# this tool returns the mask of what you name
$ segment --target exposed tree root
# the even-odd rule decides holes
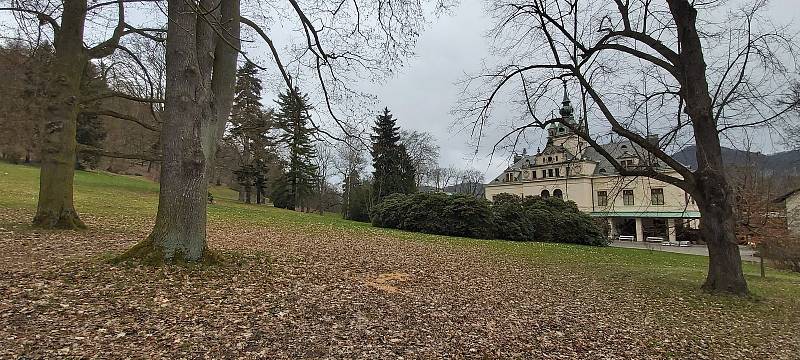
[[[195,261],[187,260],[182,252],[175,252],[171,257],[167,257],[162,246],[155,243],[151,236],[147,238],[125,252],[108,261],[113,264],[128,263],[136,263],[148,266],[156,267],[166,265],[193,265],[211,266],[221,264],[223,259],[221,255],[215,252],[205,249],[202,258]]]
[[[45,229],[60,229],[71,230],[86,229],[86,225],[82,222],[77,213],[73,210],[63,210],[57,213],[51,212],[38,212],[34,218],[32,224],[35,227]]]

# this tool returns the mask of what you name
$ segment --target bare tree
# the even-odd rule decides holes
[[[240,45],[240,24],[244,24],[255,31],[269,46],[275,66],[289,89],[297,96],[295,84],[267,32],[254,21],[241,15],[239,0],[186,2],[179,0],[167,0],[169,22],[167,28],[165,117],[162,128],[163,157],[158,212],[154,229],[148,238],[127,252],[123,257],[157,257],[169,261],[179,258],[195,261],[202,259],[205,252],[206,201],[208,170],[215,157],[216,148],[221,140],[233,97],[237,57],[241,55],[250,60]],[[380,64],[391,65],[412,46],[421,25],[421,2],[404,2],[388,6],[383,0],[360,2],[322,1],[305,11],[296,0],[289,0],[292,16],[300,24],[307,44],[293,61],[312,70],[321,88],[328,113],[346,134],[346,129],[333,110],[333,101],[358,94],[346,93],[345,78],[350,69],[378,69]],[[365,26],[371,21],[383,31],[381,39],[369,37]],[[374,52],[362,52],[386,44],[381,53],[389,62],[374,57]],[[362,18],[361,11],[374,10],[376,18]],[[312,124],[320,133],[336,138],[317,124]]]
[[[422,185],[426,184],[430,170],[438,166],[439,152],[439,147],[436,143],[436,138],[431,134],[427,132],[422,132],[414,130],[402,130],[400,134],[400,142],[404,145],[416,172],[415,175],[415,185],[418,189]]]
[[[726,177],[721,154],[720,138],[781,120],[792,107],[788,105],[775,105],[795,73],[795,40],[787,30],[758,20],[766,2],[760,1],[732,10],[724,19],[714,19],[710,11],[721,6],[721,2],[696,3],[688,0],[580,0],[529,0],[520,2],[499,0],[492,5],[499,21],[494,33],[506,63],[468,81],[464,103],[459,106],[470,119],[469,127],[479,139],[483,136],[493,103],[515,84],[518,88],[515,104],[520,106],[524,121],[502,138],[515,140],[529,128],[543,128],[556,121],[568,127],[605,158],[624,176],[645,176],[672,184],[686,191],[696,200],[702,216],[701,235],[708,245],[710,257],[707,277],[702,287],[705,291],[744,294],[748,292],[736,239],[733,190]],[[589,135],[587,121],[603,120],[598,126],[641,147],[645,152],[643,166],[625,167],[599,144],[604,135]],[[575,79],[583,99],[583,124],[574,124],[550,115],[554,98],[558,96],[558,82]],[[666,151],[690,142],[696,144],[698,169],[689,169],[669,156]],[[658,143],[647,138],[656,133],[662,133]]]
[[[336,144],[337,151],[333,162],[339,176],[341,176],[343,183],[342,213],[346,218],[351,206],[351,199],[353,191],[354,179],[360,178],[366,167],[367,161],[365,157],[366,149],[355,137],[349,136],[344,136],[345,141]]]
[[[466,169],[460,172],[458,187],[458,192],[472,195],[477,196],[482,196],[484,192],[483,182],[485,182],[484,173],[478,170],[472,169]]]
[[[81,86],[85,79],[90,61],[110,56],[117,48],[122,37],[129,34],[142,34],[153,36],[149,32],[135,27],[126,22],[124,3],[133,1],[114,1],[97,3],[89,6],[86,0],[65,0],[60,3],[45,1],[10,0],[1,10],[12,12],[23,30],[33,32],[30,36],[40,40],[44,36],[51,36],[55,53],[48,72],[49,81],[45,91],[48,101],[40,131],[41,155],[40,188],[36,215],[33,220],[34,225],[46,228],[85,228],[73,206],[73,179],[77,145],[76,140],[77,119],[82,104],[95,100],[82,97]],[[86,45],[85,31],[88,15],[106,6],[117,6],[116,19],[112,20],[116,24],[110,37],[93,45]]]
[[[317,179],[318,211],[321,216],[326,208],[325,198],[328,187],[328,179],[330,176],[334,166],[334,155],[330,145],[319,141],[316,145],[316,156],[314,159],[317,171],[316,181]]]

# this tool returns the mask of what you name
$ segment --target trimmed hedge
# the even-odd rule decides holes
[[[371,209],[370,216],[372,224],[377,227],[392,228],[434,234],[479,238],[493,238],[517,241],[531,241],[569,243],[599,246],[608,245],[608,241],[592,218],[580,212],[574,202],[568,202],[555,198],[527,197],[523,199],[516,195],[502,194],[495,197],[494,203],[468,195],[449,195],[441,193],[416,193],[411,195],[399,194],[392,194]]]

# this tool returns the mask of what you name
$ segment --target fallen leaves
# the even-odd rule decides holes
[[[91,230],[78,232],[33,231],[17,221],[30,215],[0,209],[1,232],[0,236],[0,358],[293,358],[522,358],[561,359],[750,358],[796,359],[800,344],[789,315],[785,321],[682,293],[656,293],[634,278],[616,282],[592,269],[592,264],[551,264],[487,251],[485,247],[402,240],[380,232],[356,232],[328,226],[255,226],[218,219],[209,225],[210,246],[223,252],[228,260],[219,267],[174,267],[113,266],[101,261],[104,255],[123,251],[145,236],[150,224],[147,219],[131,219],[124,229],[112,227],[116,218],[87,217]],[[699,303],[698,307],[683,306],[684,300]]]

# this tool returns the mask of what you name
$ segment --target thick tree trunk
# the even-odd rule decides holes
[[[677,28],[680,50],[678,62],[679,73],[684,76],[679,80],[681,87],[681,96],[686,102],[686,111],[692,122],[695,138],[698,167],[692,180],[695,189],[693,193],[701,213],[701,234],[709,249],[709,268],[706,280],[702,287],[705,291],[738,294],[745,294],[749,291],[742,272],[741,259],[736,241],[733,191],[726,179],[717,126],[713,114],[713,106],[708,87],[705,61],[696,23],[697,11],[687,0],[667,0]]]
[[[192,3],[177,0],[168,0],[169,25],[166,58],[167,75],[165,105],[165,118],[162,126],[161,139],[163,158],[160,180],[159,202],[155,226],[147,239],[123,255],[157,261],[171,261],[178,260],[197,261],[203,258],[206,249],[207,165],[208,144],[207,137],[211,134],[212,100],[210,83],[211,75],[210,55],[213,49],[213,34],[204,21],[198,21]]]
[[[218,33],[224,37],[216,40],[214,52],[213,65],[212,89],[214,96],[212,107],[214,114],[212,125],[213,134],[206,140],[215,144],[206,144],[210,150],[208,158],[209,163],[216,163],[216,151],[222,140],[233,102],[235,89],[237,63],[240,46],[240,0],[221,0],[219,7],[221,29]],[[215,168],[211,168],[210,173],[216,172]]]
[[[86,0],[69,0],[64,2],[61,28],[55,40],[55,56],[51,67],[48,88],[48,104],[40,133],[42,141],[41,154],[40,188],[36,215],[33,220],[34,226],[46,228],[57,228],[72,229],[85,227],[74,208],[73,199],[73,180],[76,157],[76,132],[81,80],[88,61],[88,57],[83,46],[83,36],[86,8]]]

